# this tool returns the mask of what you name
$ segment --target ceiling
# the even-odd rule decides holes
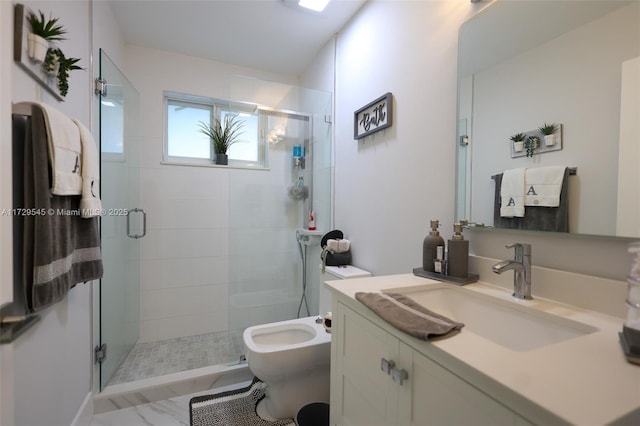
[[[302,10],[291,0],[110,0],[110,6],[123,34],[125,43],[154,48],[251,68],[297,76],[303,72],[321,48],[338,32],[367,0],[332,0],[322,13]]]

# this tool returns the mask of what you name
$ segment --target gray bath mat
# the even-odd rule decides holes
[[[195,397],[190,400],[190,426],[295,426],[293,419],[285,419],[274,421],[268,421],[261,418],[256,414],[256,407],[258,403],[265,395],[266,384],[255,377],[253,381],[249,386],[241,389],[210,395]]]

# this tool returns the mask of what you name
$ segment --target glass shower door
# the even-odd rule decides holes
[[[140,318],[139,307],[140,292],[139,239],[145,234],[144,213],[140,208],[139,135],[139,94],[104,51],[100,49],[100,78],[106,88],[100,96],[101,195],[104,210],[101,220],[101,231],[104,274],[100,284],[100,345],[106,344],[106,357],[100,362],[100,390],[104,388],[138,339]]]

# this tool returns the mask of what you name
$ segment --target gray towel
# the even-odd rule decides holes
[[[398,329],[412,336],[423,340],[427,340],[431,337],[435,337],[447,335],[452,335],[458,332],[464,325],[429,310],[420,305],[410,298],[401,294],[393,293],[371,293],[359,292],[355,294],[355,298],[373,311],[383,319]]]
[[[34,213],[23,216],[23,285],[28,312],[35,312],[63,299],[69,290],[78,283],[102,278],[103,268],[101,257],[98,218],[84,219],[79,216],[80,196],[54,196],[51,191],[51,168],[49,162],[46,128],[43,113],[34,106],[25,135],[24,146],[24,209]]]

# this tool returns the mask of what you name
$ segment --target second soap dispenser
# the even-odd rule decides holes
[[[431,220],[430,224],[431,230],[424,240],[423,245],[423,270],[430,272],[434,272],[435,268],[434,265],[434,261],[437,257],[437,247],[442,247],[444,251],[445,242],[438,232],[439,220]]]
[[[465,240],[462,234],[462,224],[458,223],[454,223],[454,233],[452,237],[448,242],[448,250],[447,259],[448,275],[458,278],[468,278],[469,241]]]

